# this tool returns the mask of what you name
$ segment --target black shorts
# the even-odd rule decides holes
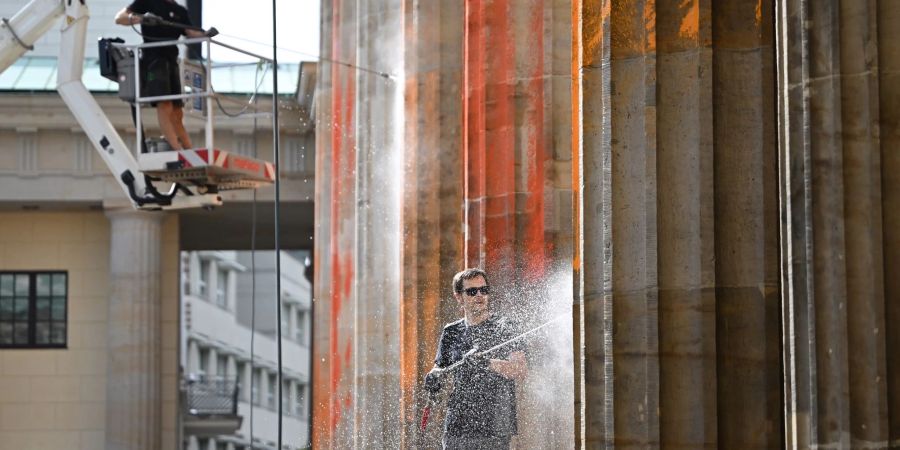
[[[176,58],[162,57],[154,57],[141,59],[141,85],[142,97],[150,97],[168,95],[178,95],[183,93],[180,81],[180,73],[178,64]],[[172,100],[177,107],[182,107],[185,103],[180,99]],[[151,106],[156,107],[158,102],[150,102]]]

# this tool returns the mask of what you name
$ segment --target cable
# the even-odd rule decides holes
[[[334,64],[342,65],[360,71],[373,74],[388,79],[393,80],[396,78],[392,74],[382,71],[367,68],[350,63],[336,60],[305,52],[283,47],[276,47],[273,43],[273,54],[276,49],[292,53],[317,59],[317,60],[330,62]],[[223,33],[218,36],[227,37],[262,46],[268,46],[269,44]]]
[[[260,60],[257,64],[257,69],[255,75],[254,86],[254,90],[250,98],[245,106],[241,110],[236,113],[231,113],[225,109],[221,102],[221,99],[216,95],[212,96],[221,112],[227,116],[233,118],[242,116],[255,100],[258,94],[259,89],[264,81],[265,76],[269,68],[268,64],[265,65],[265,70],[261,78],[259,75],[259,67],[262,65]],[[207,73],[207,82],[210,83],[210,88],[214,95],[216,93],[215,89],[212,83],[212,75]]]
[[[278,397],[277,450],[283,450],[283,392],[282,339],[281,272],[280,227],[279,223],[280,215],[280,188],[279,133],[278,79],[277,38],[277,0],[272,0],[272,29],[273,41],[272,45],[273,55],[273,94],[272,98],[273,104],[273,145],[275,173],[274,235],[276,266],[276,322],[278,385]]]

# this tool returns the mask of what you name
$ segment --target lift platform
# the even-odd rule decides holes
[[[187,150],[139,154],[138,161],[141,172],[155,179],[165,182],[188,184],[195,186],[203,193],[240,189],[253,189],[274,183],[275,179],[275,168],[273,164],[260,159],[238,155],[219,149],[193,149]]]
[[[11,20],[4,19],[0,27],[0,73],[33,47],[33,43],[55,24],[60,24],[60,44],[57,75],[57,90],[92,144],[135,208],[153,210],[203,207],[208,208],[223,204],[218,191],[236,189],[256,189],[276,182],[276,167],[266,161],[223,151],[215,142],[217,120],[270,118],[274,133],[278,101],[272,101],[272,111],[258,111],[254,101],[261,83],[255,83],[253,97],[242,105],[238,113],[228,112],[222,108],[223,103],[235,100],[215,93],[211,80],[213,71],[213,48],[224,49],[251,57],[259,69],[274,70],[274,60],[214,40],[215,29],[206,30],[169,22],[160,17],[144,15],[141,20],[158,25],[185,28],[200,32],[204,37],[129,45],[118,39],[101,39],[101,74],[118,83],[120,97],[134,106],[137,138],[133,150],[129,148],[82,81],[87,23],[90,16],[86,1],[30,0]],[[181,100],[187,105],[185,119],[202,121],[204,140],[202,148],[179,151],[147,153],[141,112],[151,102]],[[140,76],[140,53],[151,47],[184,46],[193,44],[203,47],[202,58],[195,61],[181,59],[182,90],[180,94],[149,97],[141,95]]]
[[[158,182],[171,183],[185,191],[207,196],[228,190],[255,189],[274,184],[276,177],[275,165],[262,159],[230,152],[216,146],[215,142],[217,121],[252,117],[272,120],[270,126],[274,127],[275,101],[272,111],[259,111],[254,104],[243,104],[238,115],[227,113],[223,108],[223,102],[235,103],[233,99],[219,95],[213,88],[211,77],[216,65],[212,58],[213,48],[220,47],[257,59],[253,64],[268,69],[274,62],[267,58],[205,37],[172,41],[162,41],[130,45],[112,40],[100,45],[102,54],[104,46],[111,56],[102,59],[112,60],[113,72],[108,67],[104,75],[119,82],[119,98],[135,105],[135,120],[137,135],[134,151],[140,172],[145,176],[148,183]],[[143,109],[148,103],[179,99],[185,106],[185,122],[202,122],[205,143],[203,147],[183,150],[155,151],[156,146],[144,136]],[[182,90],[180,94],[149,97],[141,96],[140,77],[135,76],[140,70],[140,54],[144,49],[193,43],[202,45],[205,51],[204,60],[179,59]],[[219,196],[211,196],[209,206],[214,206],[220,202]],[[175,26],[184,26],[157,19],[159,23]],[[197,199],[192,199],[190,206],[195,206]],[[259,79],[254,86],[259,89]]]

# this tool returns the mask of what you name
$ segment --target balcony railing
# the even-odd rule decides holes
[[[242,422],[242,417],[238,415],[238,383],[234,378],[191,375],[185,378],[182,383],[184,422],[185,432],[192,435],[205,436],[232,434],[239,428]]]
[[[234,378],[198,376],[190,376],[184,381],[185,405],[188,413],[194,415],[220,415],[237,414],[237,405],[238,387],[237,382]]]

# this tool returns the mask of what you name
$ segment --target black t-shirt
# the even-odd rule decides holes
[[[134,14],[152,13],[167,21],[187,25],[191,25],[187,10],[173,0],[135,0],[126,8]],[[171,40],[175,40],[186,33],[184,29],[167,26],[150,26],[141,24],[141,32],[145,43]],[[161,56],[173,58],[178,57],[178,49],[176,45],[143,49],[143,57],[148,58]]]
[[[464,364],[453,371],[453,390],[450,394],[444,432],[450,436],[484,437],[513,435],[517,433],[515,382],[485,367],[475,368]],[[477,344],[479,353],[517,336],[517,331],[509,319],[494,315],[478,325],[468,326],[463,319],[447,325],[442,332],[435,361],[437,367],[447,367],[458,361]],[[507,359],[510,353],[524,350],[521,341],[515,341],[485,356],[494,359]]]

